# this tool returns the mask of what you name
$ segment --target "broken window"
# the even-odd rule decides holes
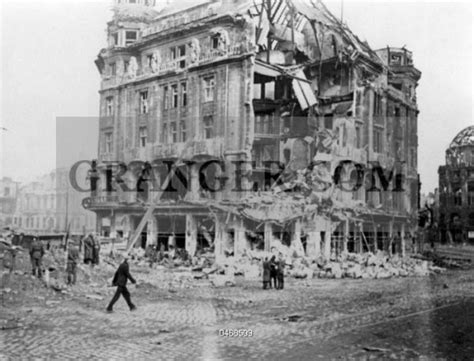
[[[142,91],[139,93],[140,99],[140,114],[147,114],[148,112],[148,91],[144,90],[146,91]]]
[[[187,139],[187,134],[186,123],[183,119],[181,122],[180,120],[180,137],[182,142],[185,142]]]
[[[164,108],[165,110],[169,109],[169,90],[168,86],[164,86],[163,89],[163,94]]]
[[[474,206],[474,182],[469,182],[467,192],[468,190],[467,198],[469,207],[470,206]]]
[[[183,107],[187,106],[187,84],[186,82],[182,82],[181,85],[181,104]]]
[[[356,148],[362,148],[361,132],[361,128],[358,126],[356,126],[355,129],[356,140],[355,144]]]
[[[178,92],[178,86],[177,84],[173,84],[171,87],[172,91],[172,108],[177,108],[178,106],[178,99],[179,101]]]
[[[112,151],[112,132],[107,132],[104,134],[105,142],[105,153],[111,153]]]
[[[170,125],[171,139],[173,143],[179,142],[178,141],[178,137],[177,126],[176,122],[171,122]]]
[[[258,134],[278,134],[279,130],[275,121],[273,114],[257,114],[259,115],[255,115],[255,133]]]
[[[137,41],[137,31],[126,31],[125,34],[125,45],[127,46],[132,44]]]
[[[382,131],[379,129],[374,129],[373,134],[373,148],[374,152],[378,153],[382,153],[383,147]]]
[[[113,114],[113,98],[114,97],[110,96],[106,98],[106,116],[112,116]]]
[[[214,76],[212,76],[204,78],[204,102],[207,102],[215,100],[214,99],[215,83],[215,79]]]
[[[456,185],[458,186],[453,186],[453,202],[454,206],[462,206],[462,190],[460,185]]]
[[[275,144],[254,144],[252,151],[252,157],[256,167],[258,168],[262,168],[267,161],[273,161],[275,160],[276,148]]]
[[[143,126],[139,128],[139,135],[140,143],[140,147],[145,147],[147,142],[147,127]]]
[[[331,115],[325,115],[324,118],[324,125],[325,129],[333,130],[333,116]]]
[[[211,115],[206,115],[208,116],[204,116],[204,121],[203,119],[204,127],[204,135],[205,139],[209,139],[214,137],[214,125],[213,116]]]

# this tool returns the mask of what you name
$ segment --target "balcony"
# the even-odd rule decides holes
[[[116,195],[112,195],[114,196],[99,196],[87,197],[82,200],[82,206],[86,209],[91,209],[110,208],[114,208],[118,205],[119,201],[119,197]]]

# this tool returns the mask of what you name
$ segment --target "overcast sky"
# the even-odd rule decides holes
[[[71,117],[79,122],[85,117],[97,117],[99,77],[94,61],[100,49],[106,45],[106,23],[111,17],[110,9],[112,1],[44,0],[39,1],[3,0],[1,10],[2,30],[1,53],[1,123],[9,131],[0,131],[0,176],[7,175],[19,180],[27,180],[56,168],[56,122],[58,117]],[[419,119],[419,166],[424,192],[432,191],[437,185],[437,167],[444,162],[444,151],[454,136],[462,129],[474,123],[472,119],[472,56],[473,16],[471,2],[395,1],[378,1],[365,2],[344,0],[343,19],[360,38],[367,40],[374,50],[388,45],[398,47],[405,46],[414,53],[415,66],[423,72],[418,89]],[[96,154],[96,135],[84,140],[83,144],[95,144],[80,150],[83,156]],[[341,0],[326,4],[339,17],[341,13]],[[80,133],[75,140],[82,139]]]

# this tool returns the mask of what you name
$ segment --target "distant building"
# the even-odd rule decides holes
[[[0,181],[0,227],[10,226],[12,222],[12,216],[15,212],[18,192],[19,183],[14,181],[10,178],[4,176]]]
[[[20,187],[17,203],[17,209],[13,216],[13,225],[17,232],[45,234],[64,233],[69,227],[71,234],[82,234],[86,232],[95,231],[95,214],[84,209],[81,204],[84,194],[78,192],[72,188],[68,181],[69,173],[69,169],[62,168],[40,177],[36,181],[25,184]]]
[[[446,151],[446,165],[440,166],[438,171],[439,175],[439,223],[441,242],[452,242],[459,243],[469,241],[474,243],[474,125],[466,128],[457,134]]]

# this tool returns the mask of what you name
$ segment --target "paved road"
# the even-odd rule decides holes
[[[123,300],[119,300],[113,314],[104,313],[104,307],[115,289],[107,289],[102,301],[82,297],[58,296],[19,304],[8,304],[1,309],[0,318],[20,317],[0,333],[4,346],[0,351],[0,358],[21,358],[40,357],[56,359],[138,359],[195,360],[330,359],[344,357],[388,359],[392,357],[418,358],[423,356],[448,358],[451,354],[473,360],[474,301],[473,277],[468,272],[435,277],[380,280],[313,280],[309,282],[288,282],[288,287],[281,291],[263,291],[256,282],[239,282],[236,288],[213,288],[197,283],[194,287],[170,292],[166,289],[131,288],[132,297],[139,307],[138,312],[129,312]],[[253,330],[252,337],[228,337],[219,335],[219,329]]]

